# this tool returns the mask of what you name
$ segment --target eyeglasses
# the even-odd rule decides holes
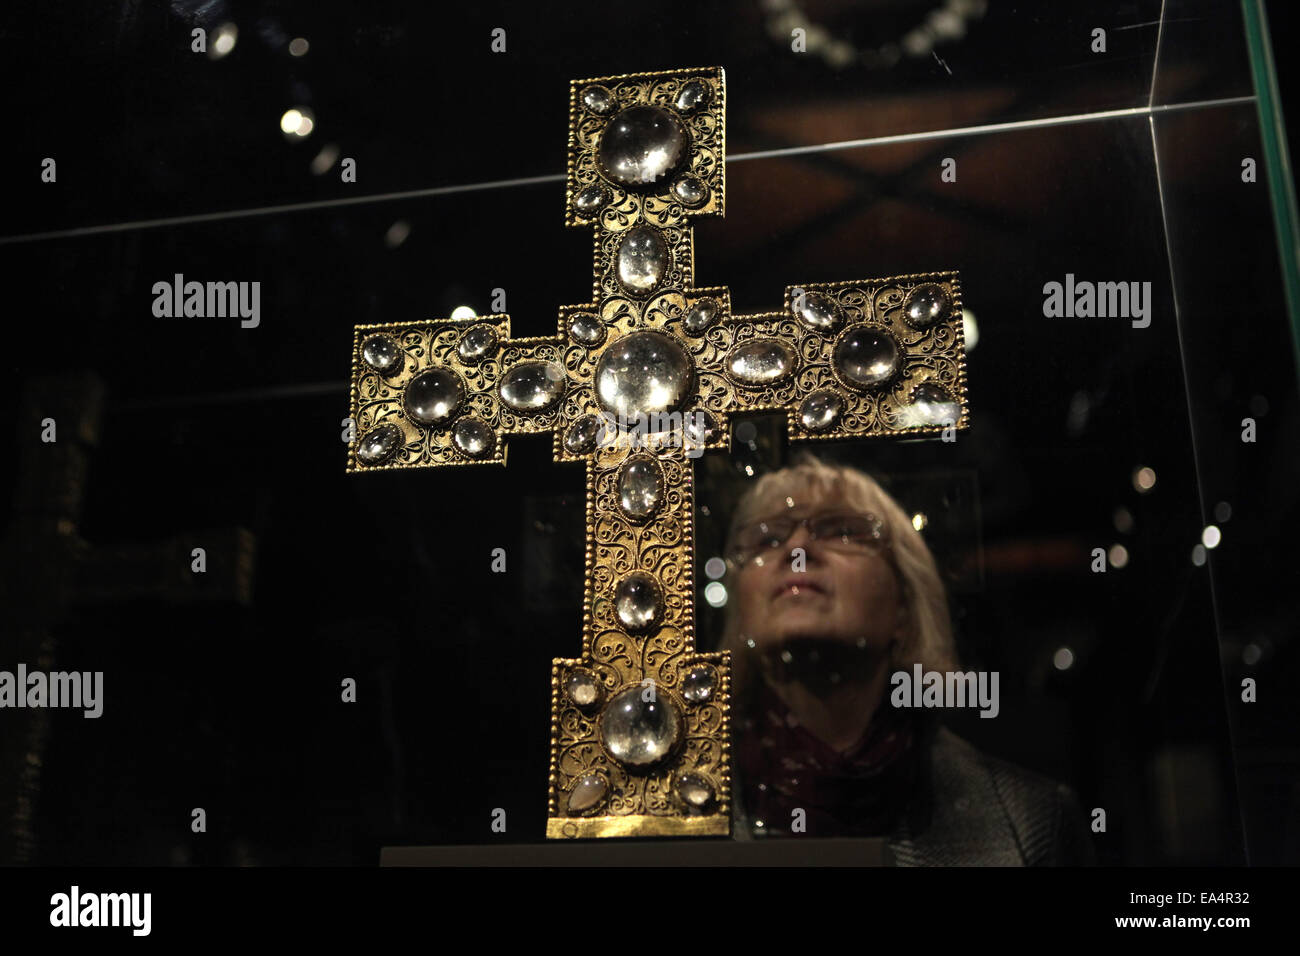
[[[737,529],[729,557],[737,567],[743,567],[760,554],[777,550],[791,538],[797,528],[805,527],[811,539],[821,542],[827,548],[846,553],[865,553],[883,550],[888,544],[883,521],[872,513],[838,512],[809,516],[801,519],[785,516],[776,516],[754,521]]]

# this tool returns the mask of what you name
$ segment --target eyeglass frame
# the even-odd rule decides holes
[[[736,529],[734,537],[743,530],[769,521],[786,520],[794,522],[777,546],[751,548],[742,561],[736,556],[745,552],[734,546],[728,552],[725,559],[738,571],[750,565],[754,558],[765,551],[777,551],[792,538],[799,528],[807,530],[810,540],[822,542],[841,553],[887,553],[893,551],[888,526],[884,520],[872,512],[848,510],[839,510],[810,515],[799,518],[791,518],[781,515],[755,519]],[[836,536],[819,537],[812,526],[813,522],[824,519],[842,518],[846,516],[866,518],[873,524],[875,533],[871,541],[862,548],[845,549],[830,543],[835,541]]]

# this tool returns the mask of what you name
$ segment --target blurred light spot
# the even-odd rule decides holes
[[[726,605],[728,597],[727,591],[724,585],[717,581],[711,581],[704,589],[705,598],[709,605],[716,608],[722,607]]]
[[[1262,417],[1267,414],[1269,407],[1269,403],[1266,397],[1261,394],[1256,394],[1250,400],[1250,409],[1254,417]]]
[[[782,650],[780,656],[782,661],[787,664],[792,663],[793,657],[792,653],[788,650]]]
[[[748,648],[752,649],[756,647],[756,643],[751,637],[750,639],[746,639],[745,643]]]
[[[1115,568],[1123,568],[1127,566],[1129,559],[1129,554],[1124,545],[1118,543],[1111,546],[1108,553],[1108,560],[1110,565]]]
[[[1202,531],[1201,542],[1208,549],[1212,549],[1218,546],[1221,540],[1221,534],[1219,529],[1214,525],[1209,525]]]
[[[1069,409],[1067,413],[1066,432],[1072,436],[1077,436],[1083,432],[1087,424],[1091,408],[1089,396],[1085,391],[1076,391],[1072,397]]]
[[[238,28],[234,23],[228,22],[222,24],[216,28],[208,48],[208,57],[214,60],[221,59],[232,51],[235,47],[238,35]]]
[[[1262,657],[1262,650],[1258,644],[1252,642],[1243,649],[1242,656],[1243,663],[1249,666],[1252,666],[1259,662]]]
[[[785,499],[785,501],[787,508],[793,508],[795,505],[794,499],[788,495]]]
[[[922,531],[928,524],[928,518],[924,513],[918,512],[912,516],[912,525],[917,532]]]
[[[386,245],[390,248],[396,248],[402,244],[409,235],[411,228],[409,223],[403,220],[400,220],[393,223],[387,231],[385,238]]]
[[[976,346],[979,340],[979,330],[974,313],[967,309],[963,309],[962,313],[964,340],[964,351],[968,353],[972,351]]]
[[[1070,669],[1075,662],[1075,656],[1072,650],[1068,646],[1063,646],[1056,651],[1053,657],[1053,664],[1056,669],[1062,671]]]
[[[310,110],[305,107],[288,109],[282,116],[280,123],[281,130],[287,137],[300,139],[310,135],[314,126],[314,117]]]
[[[1134,524],[1133,514],[1126,508],[1121,506],[1115,510],[1113,517],[1114,528],[1121,533],[1127,534],[1133,530]]]
[[[708,559],[705,564],[705,573],[708,578],[715,580],[722,577],[726,571],[726,563],[723,558],[715,556]]]
[[[290,42],[288,48],[290,55],[296,57],[300,57],[306,54],[309,49],[309,43],[307,39],[302,37],[297,37]]]
[[[311,162],[310,170],[315,175],[323,175],[331,169],[339,156],[339,150],[336,144],[326,144]]]
[[[1220,523],[1225,523],[1231,518],[1232,512],[1231,505],[1225,501],[1221,501],[1216,504],[1214,512],[1216,521]]]
[[[754,469],[752,465],[747,464],[744,469],[747,476],[751,478],[754,474]]]
[[[462,305],[454,308],[450,317],[453,319],[463,319],[474,318],[478,315],[472,307],[466,305]]]
[[[746,421],[738,424],[735,429],[735,436],[738,441],[747,443],[753,441],[756,436],[756,426],[751,422]]]
[[[1198,567],[1204,565],[1207,559],[1207,552],[1203,545],[1197,544],[1192,548],[1191,559],[1193,564]]]
[[[1144,466],[1134,470],[1132,481],[1136,490],[1142,493],[1150,491],[1154,486],[1156,482],[1156,475],[1153,469]]]

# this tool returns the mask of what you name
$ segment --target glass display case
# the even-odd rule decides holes
[[[30,292],[11,313],[11,501],[0,669],[83,674],[80,704],[55,696],[0,714],[4,862],[59,864],[377,864],[382,848],[555,844],[547,820],[620,813],[584,804],[554,778],[552,725],[592,607],[585,466],[563,457],[550,433],[489,436],[502,459],[450,468],[366,468],[357,456],[358,325],[433,328],[446,319],[509,317],[513,337],[556,337],[558,315],[591,299],[592,227],[573,214],[570,81],[659,71],[726,71],[715,157],[725,164],[726,214],[693,217],[693,288],[725,290],[729,315],[800,316],[790,289],[901,278],[892,308],[911,307],[922,276],[939,283],[952,336],[957,429],[883,430],[829,440],[797,425],[802,405],[726,414],[722,437],[694,460],[685,602],[699,654],[762,655],[733,620],[746,593],[737,575],[768,538],[737,541],[758,483],[805,458],[868,475],[906,522],[892,536],[931,556],[955,671],[997,680],[978,705],[933,712],[993,802],[1022,785],[1069,808],[1076,863],[1258,865],[1300,861],[1296,600],[1286,544],[1297,538],[1297,264],[1294,189],[1262,6],[1200,0],[1019,4],[980,0],[670,2],[624,15],[598,3],[415,8],[176,1],[166,6],[13,11],[5,36],[14,117],[4,160],[14,194],[0,238],[11,288]],[[806,694],[765,731],[769,708],[731,686],[727,762],[712,764],[711,799],[731,817],[728,841],[888,837],[894,830],[866,794],[894,750],[862,720],[832,741],[817,722],[842,675],[823,644],[775,645],[767,659]],[[870,526],[793,521],[769,534],[775,554],[799,536],[820,584],[789,584],[763,608],[857,606],[873,628],[881,613],[835,563],[880,554]],[[684,817],[692,806],[675,775],[637,770]],[[975,812],[936,783],[934,813]],[[890,696],[877,681],[869,698],[880,728]],[[917,403],[904,359],[889,382]],[[946,857],[904,858],[893,838],[881,861],[954,862]],[[858,316],[866,326],[887,315],[879,301]],[[407,399],[393,417],[423,427]]]

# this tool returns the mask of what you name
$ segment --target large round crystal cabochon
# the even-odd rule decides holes
[[[609,120],[601,137],[596,158],[601,172],[613,181],[629,188],[644,188],[656,186],[671,176],[682,164],[689,152],[689,138],[680,121],[670,111],[652,106],[635,106],[618,113]]]
[[[411,419],[422,425],[440,425],[450,421],[462,399],[464,390],[459,377],[452,372],[442,368],[432,368],[416,376],[406,387],[403,397],[404,410]]]
[[[600,357],[595,372],[597,399],[606,410],[630,420],[640,413],[661,413],[679,408],[689,395],[693,384],[693,368],[691,360],[683,348],[665,334],[644,330],[630,333],[613,342]]]
[[[657,687],[638,684],[623,690],[611,700],[600,718],[599,734],[602,744],[608,753],[625,766],[636,768],[647,768],[661,761],[671,753],[680,738],[683,720],[677,706],[670,696]]]

